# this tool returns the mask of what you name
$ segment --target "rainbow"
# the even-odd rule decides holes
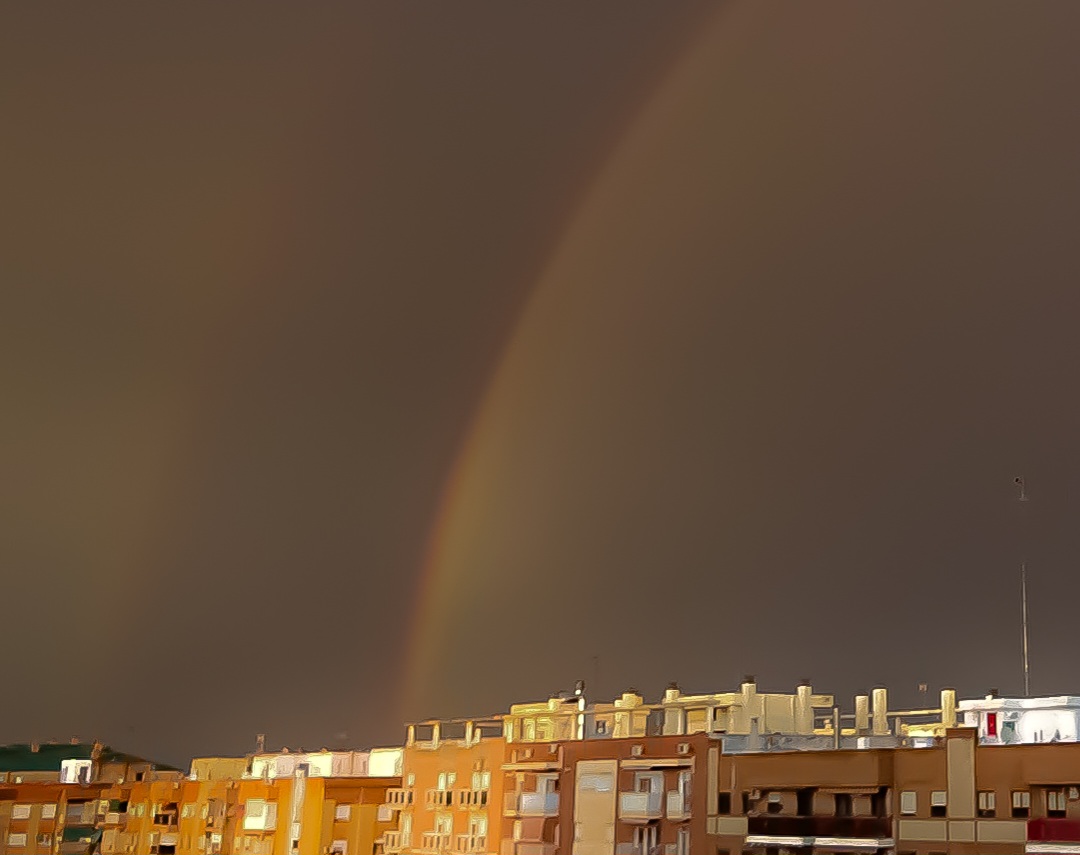
[[[414,717],[421,703],[430,702],[430,683],[438,663],[441,631],[455,608],[454,584],[470,572],[470,557],[483,548],[476,535],[484,529],[484,513],[499,499],[493,490],[500,463],[508,457],[509,436],[527,430],[528,406],[520,391],[545,380],[543,360],[538,354],[544,347],[530,347],[527,341],[540,326],[551,325],[566,306],[568,294],[560,286],[562,272],[580,258],[595,225],[609,207],[612,196],[631,179],[634,164],[639,164],[658,138],[663,138],[670,116],[680,108],[685,94],[711,80],[707,66],[716,65],[715,51],[726,51],[724,63],[735,61],[749,46],[747,7],[725,5],[715,10],[632,118],[628,128],[592,180],[580,204],[573,211],[522,310],[476,410],[450,470],[430,529],[408,624],[403,713],[406,718]]]

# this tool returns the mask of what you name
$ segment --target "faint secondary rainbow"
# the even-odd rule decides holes
[[[501,450],[491,445],[498,423],[509,419],[499,395],[515,369],[513,356],[531,319],[550,295],[555,277],[572,245],[579,241],[592,212],[614,191],[620,164],[657,134],[662,133],[666,116],[682,93],[696,81],[706,51],[714,45],[714,37],[722,24],[726,26],[733,8],[725,5],[713,12],[689,46],[676,59],[646,102],[635,113],[628,128],[598,171],[583,198],[568,219],[568,223],[524,305],[467,430],[449,472],[430,531],[408,621],[403,708],[406,717],[417,713],[416,703],[425,701],[423,689],[437,663],[440,631],[447,616],[447,601],[460,574],[468,571],[454,562],[455,536],[496,497],[490,495]]]
[[[207,256],[207,268],[218,270],[226,286],[202,298],[207,302],[207,313],[213,320],[205,327],[201,347],[193,348],[192,357],[172,379],[169,404],[162,408],[160,428],[154,432],[154,464],[146,474],[140,501],[141,521],[129,527],[139,536],[126,544],[120,573],[136,579],[142,568],[160,566],[162,554],[176,548],[172,540],[199,506],[199,479],[205,475],[196,464],[205,454],[199,447],[209,436],[208,424],[229,393],[222,385],[221,370],[233,360],[248,328],[243,319],[250,306],[262,297],[260,305],[266,306],[266,289],[275,283],[291,248],[290,236],[293,230],[293,183],[274,175],[269,163],[248,189],[222,201],[205,217],[204,235],[221,237],[198,244],[192,250]],[[124,584],[124,595],[144,611],[150,585]],[[112,622],[118,632],[123,631],[124,622]],[[287,315],[282,311],[276,321],[283,322]]]

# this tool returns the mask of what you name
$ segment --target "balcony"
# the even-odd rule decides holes
[[[410,788],[391,788],[386,791],[386,803],[391,809],[398,810],[404,809],[412,806],[414,799],[414,790]]]
[[[449,851],[451,842],[451,833],[429,832],[423,832],[421,839],[421,851],[433,855],[440,855]]]
[[[1027,838],[1030,842],[1080,843],[1080,820],[1061,818],[1038,818],[1029,820],[1027,824]]]
[[[644,852],[643,847],[640,845],[632,843],[617,843],[615,851],[616,855],[648,855],[648,853]]]
[[[486,789],[461,789],[456,791],[457,803],[459,809],[478,809],[487,807],[489,798],[489,791]]]
[[[620,792],[619,797],[619,816],[621,820],[628,822],[645,822],[661,818],[662,808],[661,792]]]
[[[505,795],[505,813],[509,815],[516,815],[528,817],[545,817],[558,816],[559,810],[559,793],[550,792],[510,792]]]
[[[869,817],[845,817],[825,816],[805,817],[773,815],[748,817],[748,836],[818,838],[816,837],[854,839],[883,840],[892,839],[892,822],[889,818]]]
[[[457,855],[481,855],[486,852],[486,846],[487,840],[486,835],[459,834],[455,836],[453,851]]]
[[[450,790],[428,789],[425,795],[425,802],[427,810],[442,809],[452,807],[454,792]]]
[[[410,846],[410,835],[406,832],[396,830],[384,832],[383,843],[384,852],[389,853],[398,853]]]
[[[515,844],[515,848],[511,855],[555,855],[555,843],[542,843],[520,840],[511,840],[510,842]]]
[[[93,826],[97,818],[96,802],[86,802],[73,804],[69,803],[65,818],[65,824],[68,826]]]
[[[688,796],[682,792],[676,790],[667,792],[666,797],[666,814],[669,820],[676,821],[681,821],[689,819],[691,815],[691,809],[690,800]]]

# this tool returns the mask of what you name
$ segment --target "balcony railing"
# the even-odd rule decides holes
[[[1080,843],[1080,820],[1048,817],[1029,820],[1027,824],[1027,839],[1031,842]]]
[[[459,809],[487,808],[489,797],[489,791],[486,789],[461,789],[456,791],[456,798]]]
[[[447,833],[431,832],[423,832],[421,839],[421,850],[426,853],[430,853],[434,855],[438,853],[444,853],[449,851],[451,842],[451,834]]]
[[[410,846],[410,834],[406,832],[396,830],[384,832],[383,844],[384,852],[389,853],[397,853]]]
[[[453,795],[453,791],[449,790],[430,789],[426,791],[425,800],[427,809],[448,808],[452,806]]]
[[[557,816],[559,812],[559,794],[554,792],[512,792],[505,795],[505,813],[523,816],[540,816],[544,817]]]
[[[627,821],[647,821],[660,818],[662,813],[661,792],[620,792],[619,797],[619,811],[620,819]]]
[[[501,840],[500,855],[555,855],[556,847],[554,843],[548,842],[530,842],[506,838],[508,839]]]
[[[802,837],[856,838],[869,839],[888,839],[892,837],[892,823],[890,819],[874,817],[839,817],[831,816],[805,817],[770,815],[768,816],[748,817],[748,835],[765,836]]]
[[[453,851],[459,855],[480,855],[486,851],[486,843],[487,839],[486,835],[480,835],[460,834],[455,836]]]
[[[677,791],[669,791],[666,795],[666,814],[669,819],[678,821],[690,818],[691,812],[690,800],[684,792]]]
[[[410,788],[391,788],[386,791],[386,804],[393,809],[403,809],[412,806],[414,798],[414,790]]]
[[[648,855],[643,851],[643,847],[637,844],[631,843],[617,843],[615,851],[617,855]]]

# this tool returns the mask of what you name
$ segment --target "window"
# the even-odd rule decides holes
[[[690,855],[690,830],[684,826],[678,829],[677,835],[676,850],[677,855]]]
[[[835,816],[840,817],[849,817],[853,816],[853,799],[851,794],[847,793],[836,793],[834,797],[835,801]]]
[[[411,772],[406,775],[406,787],[413,787],[415,784],[415,773]]]
[[[900,794],[900,813],[903,815],[915,815],[917,812],[917,794],[913,791],[902,791]]]
[[[580,776],[578,783],[579,790],[583,791],[606,792],[611,792],[613,789],[613,776],[609,774],[584,774]]]
[[[41,819],[54,819],[56,814],[57,805],[52,803],[42,805],[41,812]]]
[[[1026,790],[1022,791],[1012,791],[1012,817],[1017,818],[1027,818],[1030,814],[1030,793]]]
[[[769,793],[767,799],[767,812],[770,814],[778,814],[782,812],[783,806],[782,795],[779,793]]]
[[[343,839],[335,840],[331,843],[329,851],[330,855],[347,855],[347,841]]]
[[[717,796],[717,813],[721,815],[731,815],[731,792],[719,792]]]
[[[8,847],[21,848],[26,846],[27,837],[27,833],[15,833],[13,832],[8,834]]]
[[[342,822],[348,822],[351,817],[351,805],[347,804],[338,804],[335,809],[335,821]],[[344,850],[342,850],[342,855],[344,855]]]
[[[1049,790],[1046,795],[1047,817],[1064,817],[1066,814],[1066,803],[1065,792],[1061,790]]]
[[[931,816],[936,817],[945,817],[947,814],[947,795],[945,791],[931,791],[930,808]]]
[[[597,720],[595,726],[595,730],[597,734],[606,734],[607,730],[607,720]]]
[[[183,818],[190,818],[194,816],[195,812],[196,805],[193,803],[188,803],[183,805],[181,814]]]
[[[996,795],[994,791],[980,791],[978,794],[977,806],[978,816],[985,818],[991,818],[996,816]]]
[[[52,840],[52,833],[39,833],[37,836],[37,842],[38,848],[48,849],[51,848]]]

